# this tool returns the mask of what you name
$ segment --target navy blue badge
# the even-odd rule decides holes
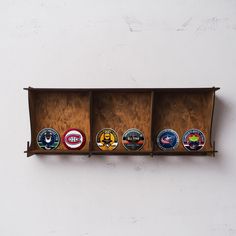
[[[183,136],[183,140],[182,138],[183,146],[189,151],[196,151],[200,150],[204,147],[206,140],[204,135],[203,132],[197,129],[189,129]]]
[[[179,144],[179,137],[176,131],[175,131],[171,129],[164,129],[158,134],[157,139],[157,144],[159,148],[165,151],[168,150],[172,150],[177,148]]]
[[[60,137],[58,133],[58,132],[51,128],[44,128],[38,133],[37,138],[37,143],[39,147],[43,149],[48,150],[56,149],[58,146],[60,142]]]

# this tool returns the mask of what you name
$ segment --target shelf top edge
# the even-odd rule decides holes
[[[88,92],[92,91],[97,92],[105,91],[122,92],[130,92],[134,91],[139,92],[152,92],[150,91],[159,92],[179,92],[186,91],[184,92],[199,91],[216,91],[220,89],[220,87],[206,87],[186,88],[39,88],[27,87],[29,88],[24,88],[24,90],[37,91],[75,91]]]

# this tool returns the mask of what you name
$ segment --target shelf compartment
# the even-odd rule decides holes
[[[101,151],[96,144],[96,135],[101,129],[106,128],[111,128],[116,131],[118,135],[119,143],[117,147],[113,152],[126,152],[128,155],[130,151],[126,150],[122,144],[122,136],[125,131],[131,128],[136,128],[143,132],[145,139],[145,143],[143,147],[139,152],[145,151],[150,152],[152,151],[151,140],[151,92],[112,92],[93,92],[93,105],[92,138],[92,151]]]
[[[31,144],[29,147],[29,151],[33,150],[40,151],[44,151],[39,148],[36,141],[37,135],[40,130],[44,128],[54,128],[59,134],[61,138],[65,131],[71,128],[77,128],[81,129],[85,133],[86,137],[90,137],[90,105],[89,92],[65,91],[47,91],[29,90],[29,104],[30,108],[31,130]],[[75,152],[84,152],[89,151],[89,138],[82,149]],[[57,150],[59,152],[67,149],[63,144],[62,139]]]
[[[179,146],[174,150],[176,151],[185,152],[189,153],[182,144],[182,138],[185,132],[190,129],[197,129],[201,130],[204,134],[206,139],[206,143],[202,150],[193,153],[198,153],[206,150],[210,151],[214,151],[213,146],[211,140],[212,117],[214,106],[215,93],[213,89],[212,91],[205,91],[183,92],[169,92],[165,93],[161,92],[157,92],[155,95],[153,121],[153,125],[154,141],[155,142],[158,134],[161,130],[166,129],[171,129],[175,130],[178,134],[180,139],[179,142]],[[159,147],[155,143],[154,151],[158,151],[162,152]],[[166,154],[170,152],[165,152]]]

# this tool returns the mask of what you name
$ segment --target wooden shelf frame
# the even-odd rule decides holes
[[[216,151],[215,148],[215,141],[212,142],[212,127],[215,103],[215,92],[221,88],[216,87],[200,88],[91,88],[35,88],[29,87],[24,89],[28,91],[28,97],[30,121],[31,141],[27,143],[27,149],[25,152],[28,157],[35,154],[40,155],[86,155],[90,157],[92,155],[146,155],[150,156],[167,155],[202,155],[215,156]],[[98,124],[98,119],[94,113],[97,109],[96,106],[97,100],[94,101],[96,95],[100,96],[104,94],[117,94],[117,98],[120,98],[120,94],[140,94],[138,93],[147,95],[147,99],[150,99],[150,110],[150,117],[148,125],[150,128],[150,135],[148,147],[147,149],[143,149],[139,151],[128,151],[121,148],[119,150],[109,151],[102,151],[97,148],[94,140],[96,131],[95,129]],[[36,94],[40,94],[43,93],[47,94],[56,93],[62,94],[67,93],[75,93],[85,94],[86,96],[83,101],[88,100],[89,128],[88,135],[86,135],[87,141],[87,148],[84,150],[71,150],[59,149],[46,151],[38,148],[36,142],[37,118],[36,113],[39,114],[39,109],[36,103],[37,98]],[[170,102],[172,101],[167,97],[170,95],[175,97],[184,96],[190,94],[199,94],[209,94],[209,100],[211,103],[209,106],[211,110],[210,116],[206,118],[210,121],[206,124],[208,132],[208,143],[207,147],[199,151],[188,151],[183,148],[171,151],[163,151],[157,148],[156,141],[157,129],[156,124],[156,116],[159,108],[156,106],[160,105],[161,100],[158,98],[166,98]],[[180,146],[182,143],[182,135],[180,135]],[[173,109],[172,105],[168,104],[169,107]],[[165,128],[172,128],[171,126],[169,127],[162,127]],[[165,110],[165,106],[163,105],[163,109]],[[122,145],[120,140],[119,145]],[[180,101],[183,98],[179,98]],[[47,100],[43,101],[47,103]],[[70,105],[74,107],[74,104]],[[135,128],[134,126],[129,128]],[[191,128],[197,128],[196,126]]]

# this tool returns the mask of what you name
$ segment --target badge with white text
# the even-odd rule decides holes
[[[115,149],[118,145],[118,136],[116,132],[113,129],[109,128],[104,128],[97,133],[96,140],[97,145],[99,148],[100,149],[104,151],[110,151]]]
[[[73,128],[66,131],[63,136],[63,142],[66,147],[71,150],[79,150],[83,148],[86,142],[86,138],[84,133],[81,130]]]
[[[144,143],[144,137],[143,133],[139,130],[134,128],[130,128],[132,129],[128,129],[123,135],[122,140],[123,145],[127,150],[134,151],[140,150],[143,147]]]
[[[183,140],[182,138],[183,146],[189,151],[196,151],[200,150],[204,147],[206,140],[204,134],[200,130],[196,129],[189,129],[183,136]]]
[[[171,129],[164,129],[158,134],[157,139],[157,144],[159,148],[165,151],[168,150],[172,150],[177,148],[179,144],[179,137],[176,131],[175,131]]]
[[[39,147],[43,149],[48,150],[56,149],[60,143],[60,137],[57,131],[51,128],[44,128],[38,133],[37,138],[37,143]]]

